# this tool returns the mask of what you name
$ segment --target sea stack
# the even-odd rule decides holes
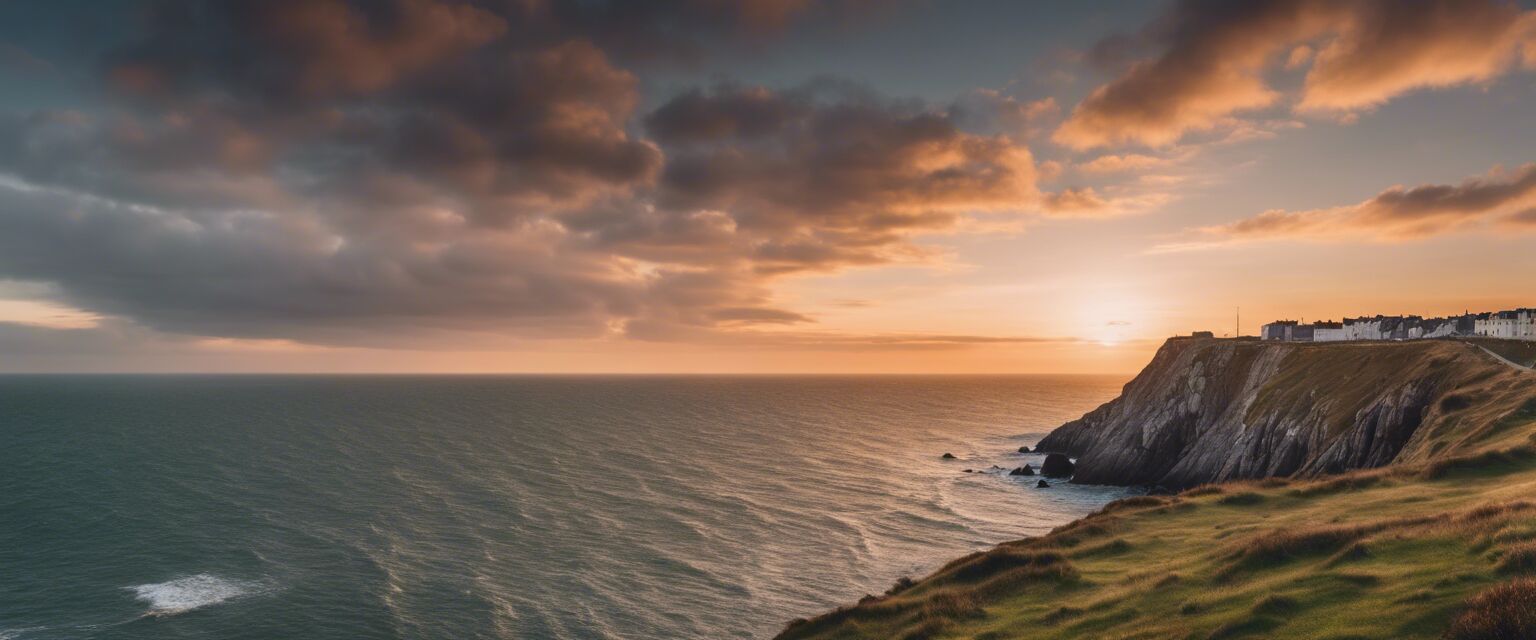
[[[1066,455],[1058,453],[1048,454],[1041,467],[1041,474],[1047,477],[1068,477],[1072,476],[1075,470],[1075,465]]]

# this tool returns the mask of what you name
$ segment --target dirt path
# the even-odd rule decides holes
[[[1510,360],[1489,349],[1480,345],[1474,345],[1489,355],[1511,367],[1525,371],[1533,371],[1533,369]]]

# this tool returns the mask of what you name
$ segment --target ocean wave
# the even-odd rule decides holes
[[[179,614],[236,599],[260,594],[270,590],[271,586],[264,582],[229,579],[207,574],[197,574],[159,583],[144,584],[124,587],[134,593],[136,598],[149,604],[150,608],[146,615],[162,616]]]

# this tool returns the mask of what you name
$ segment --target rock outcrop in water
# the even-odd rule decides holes
[[[1062,478],[1072,476],[1075,470],[1075,466],[1071,460],[1066,455],[1059,453],[1050,453],[1046,457],[1041,466],[1041,475],[1054,478]]]
[[[1035,447],[1035,451],[1066,453],[1078,459],[1073,482],[1095,484],[1140,484],[1179,488],[1212,482],[1273,476],[1314,476],[1426,457],[1454,450],[1459,441],[1482,436],[1529,399],[1529,379],[1468,343],[1453,341],[1311,344],[1174,338],[1165,343],[1148,366],[1125,387],[1120,397],[1055,430]]]

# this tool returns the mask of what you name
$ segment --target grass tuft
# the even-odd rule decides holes
[[[1431,480],[1445,479],[1454,475],[1495,472],[1511,470],[1523,463],[1536,458],[1536,446],[1528,445],[1522,445],[1505,449],[1486,451],[1474,454],[1444,458],[1426,465],[1421,474],[1423,478]]]
[[[1040,551],[1036,552],[1001,548],[983,554],[955,568],[951,576],[957,581],[970,582],[991,577],[1013,569],[1026,568],[1044,574],[1052,566],[1070,566],[1070,562],[1060,553],[1052,551]]]
[[[924,620],[954,620],[983,615],[983,611],[974,594],[962,591],[953,590],[936,593],[925,600],[919,617]]]
[[[1518,545],[1508,549],[1501,555],[1496,569],[1499,574],[1529,574],[1536,573],[1536,543],[1527,543]]]
[[[1073,553],[1073,558],[1082,558],[1095,556],[1118,555],[1129,551],[1133,548],[1129,542],[1122,538],[1117,538],[1107,542],[1095,546],[1084,548]]]
[[[1462,611],[1454,620],[1444,637],[1449,640],[1522,640],[1536,637],[1536,579],[1518,579],[1488,589],[1470,598],[1465,604]]]
[[[1218,504],[1230,506],[1247,506],[1259,504],[1265,501],[1265,497],[1259,493],[1251,492],[1243,492],[1223,496],[1217,500]]]
[[[1326,479],[1315,481],[1292,490],[1290,494],[1297,497],[1312,497],[1348,491],[1359,491],[1376,485],[1382,481],[1382,473],[1374,470],[1343,474]]]
[[[1342,550],[1330,559],[1327,564],[1331,567],[1345,563],[1369,558],[1371,554],[1367,545],[1361,542],[1357,542]]]
[[[1277,594],[1272,594],[1262,599],[1253,606],[1252,612],[1257,615],[1287,615],[1301,610],[1301,604],[1295,599],[1291,597]]]
[[[1082,616],[1086,611],[1085,609],[1067,606],[1062,606],[1052,611],[1042,618],[1042,623],[1048,625],[1054,625],[1066,620]]]
[[[1227,623],[1214,630],[1207,638],[1217,640],[1242,636],[1260,634],[1274,629],[1282,624],[1280,620],[1267,616],[1256,615]]]
[[[915,581],[910,576],[902,576],[896,580],[892,587],[885,591],[885,596],[892,596],[905,591],[915,585]]]
[[[1272,531],[1252,538],[1238,550],[1237,555],[1241,563],[1248,566],[1281,562],[1295,556],[1330,551],[1357,540],[1371,532],[1370,528],[1358,525],[1344,525],[1293,529]]]
[[[1178,495],[1186,497],[1196,497],[1208,495],[1217,495],[1224,494],[1225,490],[1222,486],[1214,484],[1206,484],[1190,488],[1183,491]]]
[[[1148,496],[1135,496],[1112,501],[1099,510],[1099,514],[1107,514],[1112,512],[1147,507],[1162,506],[1171,502],[1168,498],[1146,495]]]

